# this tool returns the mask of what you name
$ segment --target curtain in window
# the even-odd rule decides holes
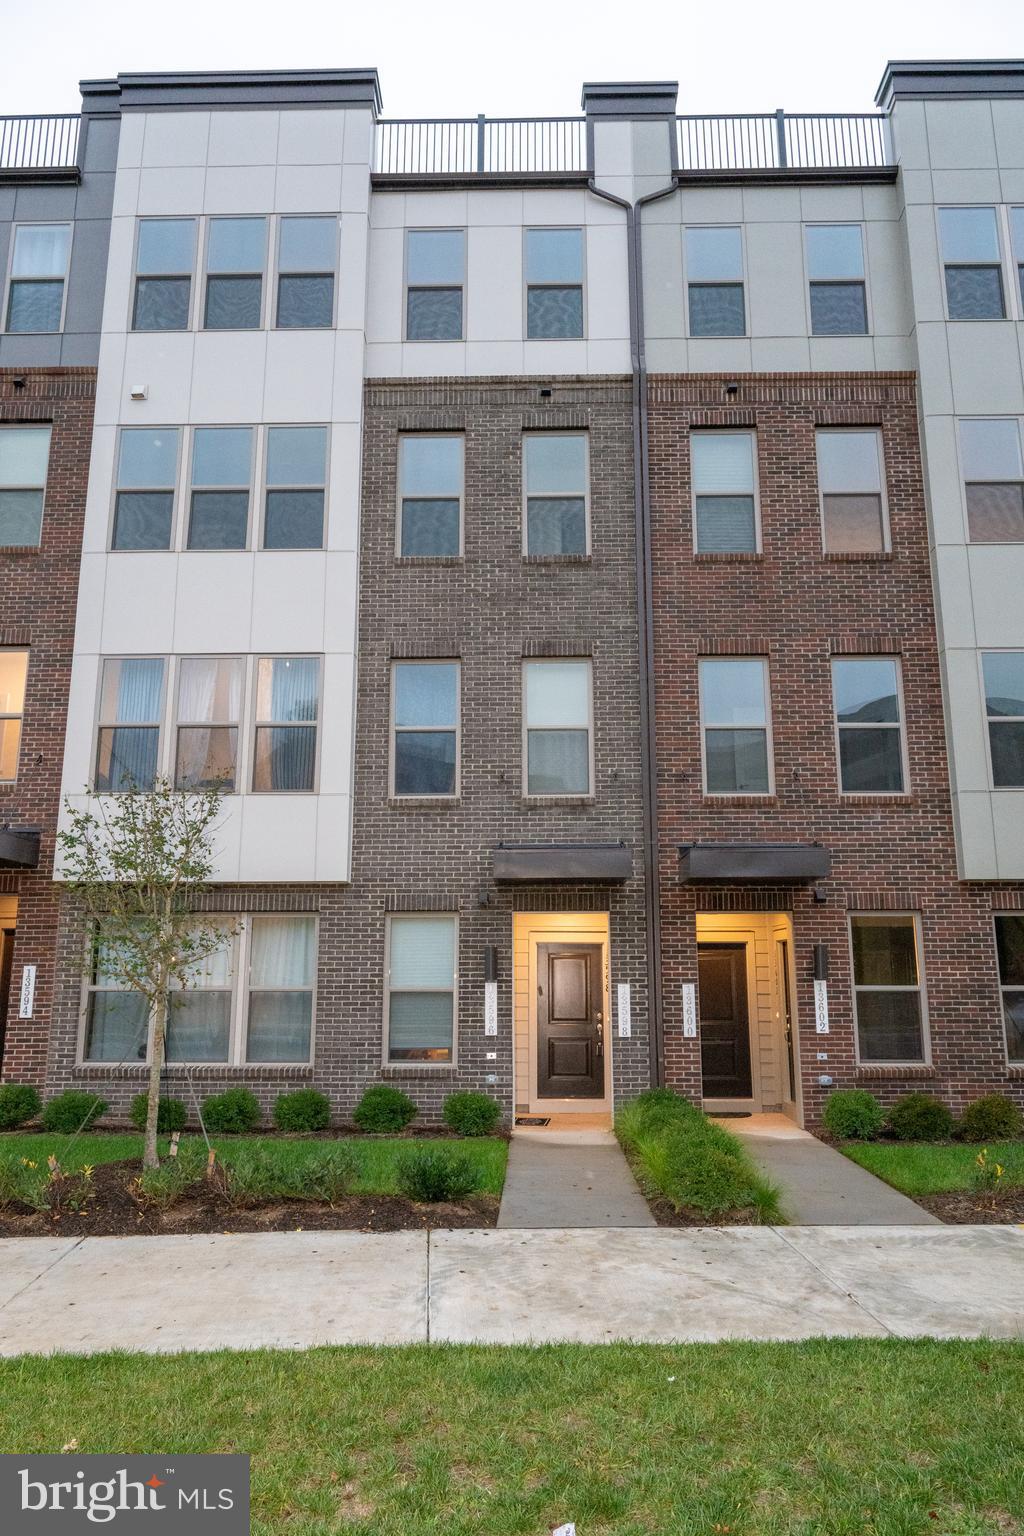
[[[318,663],[315,658],[279,658],[273,660],[269,715],[263,716],[275,722],[302,721],[314,721],[317,717]]]
[[[181,661],[180,672],[178,719],[185,722],[215,721],[222,722],[234,722],[239,718],[241,698],[241,670],[238,661],[212,658],[186,658]]]
[[[117,687],[116,720],[120,723],[150,723],[160,719],[160,700],[163,676],[163,661],[159,659],[128,659],[115,664],[119,669]]]
[[[253,988],[283,988],[310,987],[313,981],[315,958],[315,924],[312,915],[265,915],[253,919],[250,983]]]

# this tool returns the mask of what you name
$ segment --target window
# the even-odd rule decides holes
[[[840,786],[842,793],[878,793],[899,794],[904,792],[904,756],[898,662],[892,657],[836,658],[832,663],[833,692],[837,731]]]
[[[1016,267],[1018,292],[1022,315],[1024,315],[1024,207],[1016,207],[1009,210],[1013,255],[1013,260]]]
[[[1024,542],[1024,463],[1022,459],[1020,425],[1016,419],[962,420],[959,425],[961,456],[969,534],[971,542]]]
[[[0,547],[36,546],[40,543],[41,527],[51,434],[50,425],[35,426],[0,426]]]
[[[325,427],[269,427],[267,434],[265,515],[263,547],[267,549],[322,549],[324,540],[324,522],[327,432]]]
[[[145,998],[141,993],[127,988],[117,974],[114,962],[115,941],[107,928],[99,934],[95,943],[89,980],[86,1015],[86,1029],[83,1056],[87,1061],[145,1061],[148,1053],[149,1022]]]
[[[525,262],[527,293],[527,337],[532,339],[582,338],[584,333],[583,300],[583,231],[579,229],[544,229],[526,229],[525,236]]]
[[[461,552],[463,477],[463,440],[461,435],[412,435],[399,438],[399,491],[400,505],[397,550],[400,556],[457,557]]]
[[[234,791],[237,787],[238,733],[242,692],[242,662],[236,658],[186,658],[179,663],[176,748],[174,782],[177,789]]]
[[[388,1057],[389,1061],[452,1062],[454,1051],[456,967],[458,931],[457,917],[444,914],[392,915],[388,925],[388,950],[386,998]]]
[[[260,657],[257,666],[255,746],[252,791],[308,793],[314,789],[317,741],[320,664],[317,657]]]
[[[1024,1062],[1024,914],[1007,913],[995,915],[996,946],[1008,1056],[1011,1062]]]
[[[411,341],[425,340],[444,341],[461,340],[463,331],[463,292],[465,249],[464,230],[409,230],[407,238],[407,255],[406,338]]]
[[[587,439],[584,433],[562,435],[544,433],[526,435],[523,440],[525,511],[525,554],[537,556],[584,555],[588,552],[588,469]]]
[[[278,265],[277,310],[277,328],[330,328],[333,323],[338,220],[334,217],[287,216],[280,219]]]
[[[822,430],[816,432],[818,479],[822,513],[823,547],[827,553],[880,553],[887,547],[883,484],[881,433],[871,430]]]
[[[178,456],[179,432],[174,428],[124,428],[120,435],[112,544],[113,550],[165,550],[170,548]]]
[[[188,548],[210,550],[245,549],[247,542],[252,464],[253,429],[249,427],[196,428],[193,432]]]
[[[396,796],[451,796],[457,793],[459,760],[460,668],[457,661],[395,662],[393,670],[393,710],[392,793]]]
[[[756,552],[758,547],[755,484],[755,438],[752,432],[691,432],[691,445],[696,553]]]
[[[15,225],[6,321],[7,332],[24,333],[52,333],[60,331],[64,304],[65,285],[71,242],[71,224]]]
[[[310,915],[267,915],[252,918],[245,1059],[249,1062],[309,1061],[311,1053],[314,978],[316,955],[315,919]]]
[[[192,274],[195,260],[196,224],[195,219],[144,219],[139,223],[136,262],[136,273],[132,328],[137,331],[186,330],[189,324]]]
[[[207,238],[207,270],[204,327],[208,329],[253,329],[261,327],[263,276],[266,253],[266,219],[262,217],[214,218],[209,220]]]
[[[526,792],[530,796],[588,795],[592,792],[591,714],[592,674],[591,663],[586,660],[544,660],[524,663]]]
[[[1024,651],[983,652],[982,661],[993,787],[998,788],[1024,788]]]
[[[924,1014],[917,920],[913,915],[851,915],[854,995],[859,1057],[864,1062],[918,1062],[924,1060]]]
[[[843,335],[866,334],[868,330],[862,232],[860,224],[843,225],[813,225],[806,228],[806,239],[812,335]]]
[[[741,232],[738,227],[696,227],[685,230],[686,264],[690,336],[697,337],[742,336],[746,333]]]
[[[771,793],[767,663],[760,658],[742,659],[702,658],[699,662],[701,712],[704,752],[704,786],[706,794],[741,794],[764,795]]]
[[[234,937],[229,922],[224,919],[224,944],[190,968],[187,988],[172,980],[169,1002],[165,1054],[167,1062],[229,1062],[231,1058],[231,1033],[235,951]]]
[[[29,653],[25,650],[0,649],[0,783],[13,783],[17,777]]]
[[[158,770],[160,727],[163,694],[164,662],[162,658],[107,659],[103,662],[95,787],[99,793],[152,789]]]
[[[996,213],[993,207],[961,207],[939,209],[939,221],[948,315],[951,320],[1003,319],[1005,315],[1002,267]]]

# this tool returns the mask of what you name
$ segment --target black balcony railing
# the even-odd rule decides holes
[[[0,171],[34,171],[72,169],[77,163],[80,117],[76,114],[26,116],[0,116]]]
[[[529,174],[582,173],[586,171],[586,122],[585,118],[496,119],[481,116],[474,119],[382,121],[378,124],[374,170],[380,174],[436,176],[458,174]]]
[[[679,169],[685,171],[798,170],[819,169],[853,170],[883,168],[893,164],[887,118],[882,114],[841,115],[821,114],[789,114],[780,110],[772,114],[729,116],[689,116],[677,118],[677,149]]]

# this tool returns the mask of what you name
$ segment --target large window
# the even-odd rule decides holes
[[[257,664],[256,691],[256,716],[252,788],[254,792],[277,792],[308,793],[314,790],[317,753],[317,726],[319,711],[320,661],[315,657],[260,657]]]
[[[914,915],[886,914],[852,914],[851,931],[855,1007],[859,1060],[869,1063],[918,1062],[925,1060],[924,1014],[918,922]]]
[[[559,660],[530,661],[524,664],[525,762],[525,792],[532,796],[587,795],[592,794],[592,668],[589,660]]]
[[[971,542],[1007,543],[1024,541],[1024,463],[1022,459],[1020,422],[1014,418],[964,419],[959,424],[961,456],[969,534]]]
[[[324,521],[327,431],[324,427],[279,427],[270,427],[267,434],[266,473],[266,496],[263,546],[267,549],[322,549],[324,540]]]
[[[409,230],[407,237],[406,268],[406,338],[410,341],[455,341],[463,339],[463,292],[465,257],[465,230],[439,230]]]
[[[312,915],[269,915],[252,919],[248,997],[247,1062],[309,1061],[311,1052],[313,1000],[316,954],[316,930]]]
[[[177,428],[122,428],[119,446],[112,545],[113,550],[167,550],[171,543],[180,433]]]
[[[881,434],[875,430],[849,429],[819,429],[816,434],[818,479],[822,518],[823,546],[827,553],[877,553],[885,550],[887,543],[883,483]]]
[[[18,333],[52,333],[60,331],[64,309],[65,288],[71,243],[71,224],[23,224],[14,226],[14,238],[6,316],[6,330]]]
[[[588,552],[588,485],[587,438],[585,433],[561,434],[537,433],[524,436],[523,451],[525,511],[524,520],[524,550],[526,554],[543,556],[582,555]]]
[[[17,776],[29,655],[28,650],[0,649],[0,783],[13,783]]]
[[[188,548],[206,550],[244,549],[247,545],[254,429],[250,427],[194,428],[192,437],[191,480],[188,534]]]
[[[242,697],[243,664],[240,658],[207,657],[203,658],[185,657],[179,662],[176,738],[175,785],[177,789],[234,791],[237,785],[239,723]]]
[[[191,218],[177,219],[150,218],[140,221],[138,228],[135,287],[132,326],[135,331],[184,330],[189,327],[192,279],[195,262],[196,238],[196,220]]]
[[[832,663],[833,691],[837,734],[840,786],[843,793],[903,793],[905,788],[903,732],[901,714],[899,664],[893,657],[835,658]]]
[[[463,437],[457,434],[432,435],[418,434],[401,437],[399,441],[399,521],[397,551],[400,556],[457,557],[462,549],[462,505],[464,476]]]
[[[432,914],[393,915],[389,921],[386,1002],[388,1061],[451,1062],[454,1054],[458,921],[454,915]]]
[[[830,336],[866,334],[868,330],[862,227],[858,224],[810,225],[806,228],[807,264],[812,334]]]
[[[995,916],[997,958],[1008,1056],[1011,1062],[1024,1062],[1024,913],[1000,913]]]
[[[583,274],[583,229],[526,229],[525,250],[527,337],[531,339],[563,339],[582,338],[584,334]]]
[[[982,653],[982,660],[992,779],[994,788],[1024,788],[1024,651],[999,651]]]
[[[691,432],[694,533],[694,546],[697,553],[715,553],[756,552],[758,545],[755,435],[751,432]]]
[[[122,658],[103,661],[95,784],[97,792],[120,792],[132,789],[147,790],[152,789],[158,770],[165,662],[162,658]]]
[[[690,336],[695,337],[743,336],[746,331],[741,231],[738,226],[690,227],[685,232],[686,271]]]
[[[262,316],[263,281],[267,244],[267,221],[265,217],[210,218],[207,228],[207,269],[204,326],[208,329],[255,329],[260,327]]]
[[[994,207],[954,207],[939,209],[939,224],[948,315],[951,320],[1003,319],[1005,315],[1002,264],[996,211]]]
[[[329,328],[333,325],[335,272],[337,256],[338,221],[335,217],[315,216],[287,216],[280,219],[278,267],[277,308],[276,321],[278,328]]]
[[[224,941],[220,947],[190,969],[187,987],[173,982],[169,1002],[165,1054],[167,1062],[229,1062],[231,1058],[232,1015],[236,965],[236,946],[230,922],[226,918],[219,926],[223,927]]]
[[[51,429],[49,425],[4,426],[0,427],[0,547],[36,546],[40,543],[43,508],[49,456]]]
[[[765,795],[771,793],[771,765],[767,662],[760,658],[702,658],[699,663],[700,693],[704,767],[704,787],[707,794],[742,794]]]
[[[396,796],[452,796],[457,793],[459,764],[460,668],[457,661],[404,661],[395,663],[393,669],[393,712],[392,793]]]

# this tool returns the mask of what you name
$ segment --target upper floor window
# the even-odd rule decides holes
[[[1017,281],[1021,314],[1024,315],[1024,207],[1012,207],[1009,212],[1013,257],[1017,275]]]
[[[888,914],[850,915],[854,990],[859,1060],[866,1062],[919,1062],[925,1060],[923,988],[921,980],[920,943],[916,916]]]
[[[179,431],[175,428],[140,428],[123,428],[120,435],[112,540],[114,550],[165,550],[170,549],[179,446]]]
[[[1024,651],[996,651],[982,653],[982,661],[992,778],[994,788],[1024,788]]]
[[[840,788],[843,793],[903,793],[905,788],[904,761],[905,752],[901,714],[899,664],[893,657],[835,658],[832,663],[833,690],[838,746]]]
[[[530,339],[582,338],[584,334],[583,277],[583,229],[526,229],[525,240],[527,335]]]
[[[388,921],[388,957],[386,986],[387,1060],[394,1061],[449,1062],[453,1059],[455,1030],[458,934],[458,919],[453,914],[433,913],[393,915]]]
[[[222,550],[247,548],[254,431],[251,427],[194,428],[192,437],[191,480],[187,545],[189,549]]]
[[[188,330],[191,308],[191,292],[196,250],[196,220],[192,218],[148,218],[139,221],[137,241],[135,289],[132,328],[137,331]]]
[[[587,795],[593,793],[592,740],[592,668],[589,660],[545,660],[524,663],[525,793],[532,796]]]
[[[996,211],[994,207],[952,207],[938,210],[948,315],[951,320],[1000,319],[1005,317],[1002,264]]]
[[[152,789],[158,771],[165,663],[163,658],[139,658],[109,659],[103,662],[96,767],[96,790],[101,793]]]
[[[2,425],[0,429],[0,547],[38,546],[41,538],[41,528],[51,434],[50,425],[26,426]]]
[[[29,654],[27,650],[0,649],[0,783],[13,783],[17,776]]]
[[[267,432],[266,487],[263,547],[267,549],[322,549],[324,540],[327,432],[325,427],[289,427],[270,427]]]
[[[700,698],[704,767],[705,794],[741,794],[764,795],[771,793],[771,765],[767,661],[760,658],[701,658],[699,662]]]
[[[263,277],[266,258],[267,220],[261,216],[235,218],[212,218],[208,221],[204,326],[208,329],[258,329],[262,318]]]
[[[806,227],[806,245],[812,334],[829,336],[866,334],[868,329],[862,227],[858,224],[810,225]]]
[[[315,788],[320,682],[320,658],[310,656],[292,657],[260,657],[257,663],[256,686],[256,717],[252,787],[254,792],[311,793]]]
[[[844,429],[819,429],[816,433],[818,480],[821,506],[824,550],[829,553],[875,553],[884,551],[887,546],[883,483],[881,434],[874,430]]]
[[[696,553],[756,552],[758,547],[755,460],[755,435],[751,431],[691,432],[691,446],[695,547]]]
[[[241,712],[243,661],[238,657],[185,657],[179,662],[174,782],[177,789],[234,791],[237,786],[239,724]]]
[[[333,324],[335,274],[337,259],[338,224],[336,217],[304,216],[282,216],[279,232],[277,307],[276,321],[278,328],[329,328]]]
[[[6,330],[18,333],[54,333],[60,331],[64,309],[65,289],[71,242],[71,224],[14,225],[14,238],[6,316]]]
[[[458,791],[459,773],[460,667],[458,661],[404,661],[394,663],[392,694],[393,728],[391,782],[394,796],[454,796]]]
[[[588,552],[588,460],[586,434],[533,433],[525,436],[523,442],[525,514],[524,519],[524,550],[526,554],[544,556],[583,555]]]
[[[459,341],[463,335],[463,291],[465,260],[465,231],[460,229],[408,230],[406,257],[406,340]]]
[[[995,918],[997,956],[1008,1057],[1011,1062],[1024,1062],[1024,913],[998,913]]]
[[[971,542],[1024,542],[1024,461],[1022,457],[1020,423],[1014,418],[962,419],[959,424],[961,456],[969,534]]]
[[[739,227],[710,226],[687,228],[685,232],[686,272],[688,296],[689,330],[692,337],[742,336],[746,332],[741,231]]]
[[[399,509],[397,551],[400,556],[458,557],[462,547],[462,506],[464,473],[463,439],[460,434],[415,434],[401,437],[399,443]]]

